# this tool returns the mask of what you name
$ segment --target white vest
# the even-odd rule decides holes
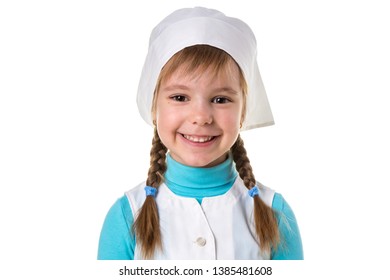
[[[204,197],[201,206],[196,199],[183,197],[176,195],[164,184],[159,187],[156,198],[159,213],[163,250],[155,252],[154,259],[189,260],[223,259],[227,260],[240,259],[270,259],[270,255],[260,251],[254,227],[253,212],[253,198],[249,196],[248,191],[239,175],[229,191],[223,195],[212,197]],[[135,218],[145,199],[145,182],[126,193],[132,211]],[[267,205],[271,207],[274,195],[274,191],[258,183],[260,190],[260,197]],[[141,259],[139,246],[135,246],[134,259]]]

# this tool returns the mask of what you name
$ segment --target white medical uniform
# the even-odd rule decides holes
[[[249,196],[248,191],[241,178],[237,177],[236,181],[228,192],[223,195],[203,198],[201,205],[196,199],[176,195],[163,183],[158,189],[158,193],[155,199],[158,207],[163,249],[155,252],[154,259],[181,259],[186,260],[207,259],[211,260],[220,259],[230,260],[237,259],[270,259],[269,253],[261,252],[256,236],[253,217],[253,198]],[[146,197],[143,183],[126,193],[132,212],[137,214]],[[267,205],[271,207],[275,192],[268,188],[258,183],[261,198]],[[136,245],[134,259],[141,259],[140,248]]]

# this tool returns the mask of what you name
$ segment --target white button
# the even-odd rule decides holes
[[[200,237],[196,239],[197,246],[198,245],[202,247],[205,246],[206,242],[206,239],[202,238],[204,237]]]

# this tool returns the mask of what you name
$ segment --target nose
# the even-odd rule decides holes
[[[189,113],[189,119],[191,123],[197,125],[201,126],[205,125],[210,124],[213,122],[213,114],[212,110],[211,105],[209,102],[205,101],[200,101],[196,102],[193,102],[192,107]]]

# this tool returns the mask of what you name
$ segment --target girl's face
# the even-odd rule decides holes
[[[239,68],[232,60],[224,70],[216,74],[209,69],[191,74],[184,74],[182,65],[168,78],[161,81],[155,105],[155,120],[160,138],[163,143],[168,149],[173,159],[187,166],[202,167],[209,167],[217,165],[225,160],[228,152],[238,136],[243,113],[243,95],[240,83]]]

